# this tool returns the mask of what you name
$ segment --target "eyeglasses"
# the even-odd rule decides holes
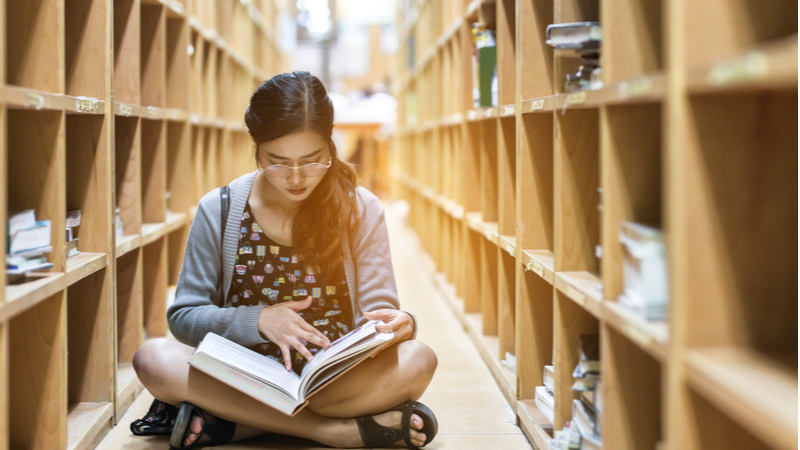
[[[306,177],[320,177],[325,174],[332,163],[332,156],[327,164],[328,165],[316,162],[297,167],[289,166],[278,164],[270,165],[262,169],[268,178],[287,178],[291,176],[294,170],[300,170],[302,175]]]

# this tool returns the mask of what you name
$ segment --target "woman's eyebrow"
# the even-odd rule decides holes
[[[319,149],[306,155],[300,157],[299,159],[304,159],[312,157],[317,155],[323,151],[323,147]],[[267,154],[270,158],[274,159],[289,160],[289,158],[282,156],[274,154],[268,152]]]

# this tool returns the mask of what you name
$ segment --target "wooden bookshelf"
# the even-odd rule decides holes
[[[3,164],[0,173],[0,229],[4,234],[9,213],[34,208],[38,220],[51,220],[53,251],[47,255],[54,268],[0,288],[0,448],[91,450],[117,422],[142,388],[130,363],[137,348],[148,338],[167,335],[166,307],[178,278],[189,227],[201,195],[254,168],[247,156],[252,149],[240,118],[256,85],[287,67],[278,31],[278,18],[285,5],[271,0],[220,3],[179,0],[44,0],[33,2],[0,2],[0,160]],[[81,209],[81,224],[76,230],[79,254],[67,259],[65,235],[66,211]],[[118,207],[123,233],[117,237],[115,212]]]
[[[797,4],[783,1],[766,5],[728,0],[676,1],[614,0],[426,0],[404,3],[397,9],[401,45],[392,86],[398,101],[398,128],[390,142],[394,195],[410,202],[409,222],[435,265],[435,280],[464,325],[518,417],[519,424],[535,448],[548,449],[547,440],[571,418],[572,382],[579,333],[597,333],[601,339],[604,449],[797,448]],[[670,303],[667,320],[647,321],[617,302],[623,290],[623,250],[618,231],[625,220],[654,225],[666,232]],[[602,27],[602,88],[565,93],[565,75],[576,71],[580,61],[572,52],[554,51],[544,41],[548,24],[599,20]],[[478,109],[473,103],[471,27],[476,21],[495,31],[498,59],[498,105]],[[543,365],[556,365],[555,422],[550,424],[534,404],[534,388],[542,384]],[[517,371],[510,379],[500,362],[508,352],[516,355]]]

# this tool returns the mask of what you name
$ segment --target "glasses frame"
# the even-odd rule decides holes
[[[290,178],[293,174],[295,170],[300,170],[301,176],[308,178],[316,178],[324,176],[327,171],[332,165],[332,156],[330,156],[329,160],[327,165],[319,162],[314,162],[310,163],[300,166],[291,166],[280,164],[274,164],[264,167],[261,169],[264,173],[266,177],[276,179],[283,179]],[[304,170],[307,166],[320,165],[325,166],[325,173],[318,175],[311,176],[306,174]],[[278,167],[282,168],[291,169],[289,173],[284,176],[274,176],[270,175],[268,169],[272,167]]]

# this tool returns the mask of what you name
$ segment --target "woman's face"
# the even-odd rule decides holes
[[[312,163],[319,163],[327,165],[331,156],[327,142],[317,133],[307,129],[299,131],[268,142],[259,144],[257,154],[260,165],[263,169],[272,165],[280,165],[292,167],[299,167]],[[321,181],[324,176],[309,177],[302,170],[293,169],[288,177],[276,178],[265,176],[271,185],[289,200],[299,202],[307,199]],[[266,175],[266,171],[262,170],[262,174]]]

